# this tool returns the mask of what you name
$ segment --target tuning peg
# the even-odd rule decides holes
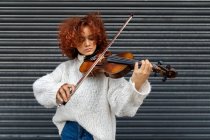
[[[158,64],[161,65],[163,64],[163,61],[158,61]]]
[[[171,65],[167,64],[169,65],[166,65],[166,68],[170,70],[171,69]]]
[[[154,77],[158,76],[157,75],[157,72],[154,72]]]
[[[165,75],[162,80],[164,83],[167,79],[167,77]]]

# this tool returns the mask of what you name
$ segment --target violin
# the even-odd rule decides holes
[[[94,73],[102,72],[107,76],[114,78],[118,78],[123,76],[127,74],[128,72],[132,70],[136,61],[137,60],[133,60],[133,54],[128,52],[117,54],[119,55],[110,55],[110,52],[109,54],[108,50],[120,34],[132,18],[133,16],[133,14],[130,15],[130,16],[123,25],[118,32],[111,41],[100,54],[96,55],[97,57],[92,58],[87,61],[85,60],[80,67],[80,71],[85,74],[78,80],[78,81],[75,86],[75,88],[74,92],[70,93],[73,95],[80,86],[88,76]],[[153,64],[153,69],[152,67],[153,72],[158,73],[164,77],[163,80],[164,81],[168,78],[172,78],[176,77],[177,72],[170,67],[172,66],[162,67],[160,62],[158,65]],[[141,65],[140,62],[139,65]]]
[[[124,76],[134,69],[135,62],[137,62],[137,60],[133,60],[134,56],[133,54],[129,52],[125,52],[114,55],[112,55],[112,53],[108,51],[107,51],[103,58],[96,64],[89,76],[93,76],[98,74],[99,73],[104,73],[105,75],[105,76],[113,78],[120,78]],[[165,67],[163,67],[161,62],[158,62],[158,64],[152,64],[152,70],[154,73],[156,77],[158,73],[159,74],[164,78],[161,80],[166,81],[167,78],[175,78],[177,74],[177,73],[174,68],[173,68],[169,65],[168,65]],[[85,74],[91,67],[99,55],[97,54],[87,59],[86,58],[82,64],[81,64],[80,68],[80,72]],[[141,62],[139,62],[139,65],[141,65]]]

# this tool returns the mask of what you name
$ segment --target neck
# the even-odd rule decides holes
[[[85,60],[95,60],[96,58],[96,56],[99,51],[99,49],[96,49],[94,53],[90,55],[85,56]]]

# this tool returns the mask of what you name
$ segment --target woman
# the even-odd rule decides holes
[[[38,102],[48,108],[57,106],[60,104],[65,104],[58,107],[52,121],[57,127],[62,140],[115,140],[116,128],[116,120],[115,116],[121,117],[122,116],[134,116],[145,98],[150,92],[151,88],[150,83],[147,81],[152,70],[152,64],[147,60],[142,60],[140,69],[137,62],[136,63],[132,75],[129,81],[128,81],[123,78],[114,79],[107,77],[102,73],[87,78],[76,91],[75,90],[75,85],[82,76],[82,74],[79,69],[84,60],[103,50],[107,46],[108,42],[104,27],[103,22],[99,15],[95,13],[92,13],[82,18],[77,17],[68,19],[61,24],[59,30],[59,46],[63,54],[69,57],[69,60],[60,64],[53,72],[40,78],[34,82],[33,87],[34,94]],[[75,94],[71,94],[74,90]]]

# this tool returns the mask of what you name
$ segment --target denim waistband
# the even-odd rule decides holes
[[[67,121],[65,125],[61,134],[61,139],[64,140],[93,140],[93,136],[80,125],[77,122],[73,121]]]

